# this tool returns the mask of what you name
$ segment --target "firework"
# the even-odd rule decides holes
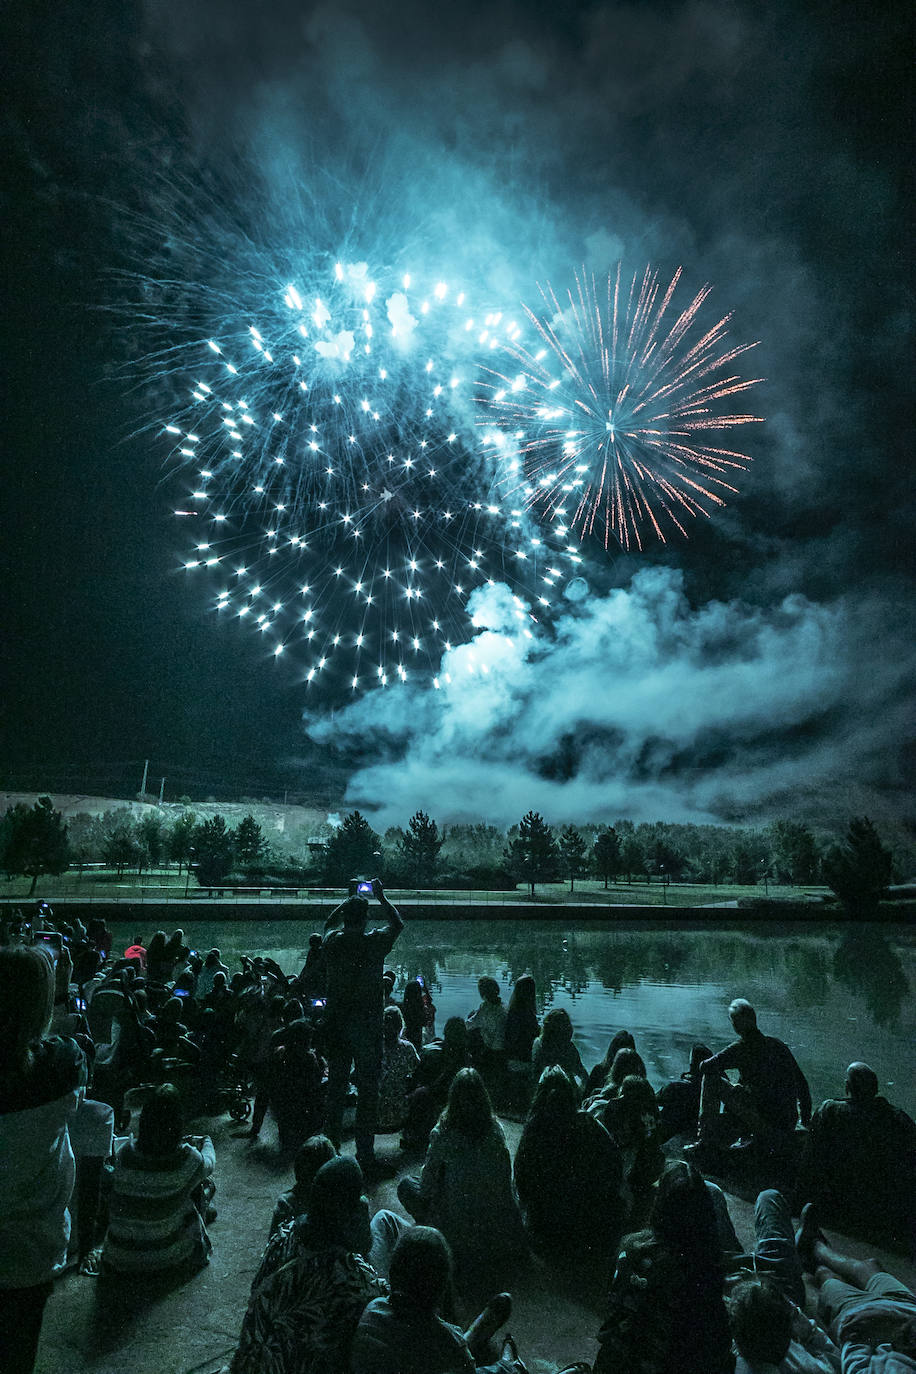
[[[308,683],[329,678],[355,688],[423,675],[436,681],[442,654],[472,633],[466,605],[475,589],[504,580],[539,608],[546,608],[567,564],[579,562],[578,551],[532,533],[523,507],[492,498],[493,462],[475,437],[472,389],[479,356],[519,342],[522,328],[509,313],[476,309],[467,292],[443,279],[390,271],[373,274],[366,263],[337,261],[267,294],[256,322],[236,309],[214,332],[177,350],[179,363],[189,368],[185,400],[161,428],[169,446],[167,460],[181,494],[175,516],[192,528],[192,544],[183,561],[188,574],[208,571],[216,579],[215,608],[252,626],[270,655],[294,654]],[[522,634],[529,614],[521,594],[516,602]]]
[[[524,309],[537,341],[532,349],[521,336],[503,341],[498,365],[485,367],[479,392],[486,443],[503,464],[503,489],[549,520],[557,537],[598,535],[607,549],[612,542],[641,549],[647,531],[664,542],[673,527],[686,537],[686,521],[723,504],[736,490],[734,479],[750,463],[750,456],[721,445],[721,435],[760,418],[733,410],[734,400],[761,379],[741,379],[733,365],[753,344],[732,345],[727,340],[728,315],[708,326],[699,324],[711,288],[705,285],[684,309],[672,306],[682,272],[680,268],[664,290],[657,272],[649,267],[625,284],[619,268],[604,284],[580,275],[563,308],[550,286],[542,288],[543,310]]]

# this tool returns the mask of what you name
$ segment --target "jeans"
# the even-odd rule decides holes
[[[796,1248],[789,1206],[781,1193],[771,1188],[761,1192],[756,1201],[754,1218],[755,1234],[755,1270],[759,1275],[769,1274],[787,1297],[800,1307],[804,1307],[805,1291],[801,1265]]]
[[[349,1088],[351,1064],[354,1068],[358,1096],[355,1129],[357,1159],[371,1159],[373,1155],[382,1062],[382,1028],[381,1017],[366,1020],[336,1021],[327,1025],[329,1070],[326,1124],[327,1133],[336,1146],[340,1144],[344,1108]]]

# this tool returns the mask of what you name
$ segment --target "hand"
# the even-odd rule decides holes
[[[376,900],[381,900],[384,895],[384,890],[382,882],[377,878],[373,878],[371,881],[373,895]]]

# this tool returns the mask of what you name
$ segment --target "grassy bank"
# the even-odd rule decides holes
[[[691,907],[724,905],[747,897],[764,897],[764,888],[760,885],[623,882],[612,883],[605,889],[602,881],[585,879],[576,881],[574,893],[569,893],[569,882],[537,884],[533,900],[524,884],[511,891],[395,888],[388,889],[393,901],[460,905],[485,903],[554,906],[610,905]],[[185,901],[206,904],[211,890],[199,888],[196,879],[171,869],[157,869],[139,876],[103,868],[40,878],[33,898],[29,898],[30,878],[16,878],[0,885],[0,903],[63,899],[128,903]],[[212,890],[223,902],[258,903],[264,901],[288,903],[326,902],[337,893],[319,886],[290,889],[247,888],[236,891],[226,887]],[[829,896],[828,888],[769,885],[769,896],[777,900],[798,901]]]

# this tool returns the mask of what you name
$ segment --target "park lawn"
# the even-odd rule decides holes
[[[157,869],[142,875],[95,869],[79,874],[75,869],[57,877],[47,875],[40,878],[31,899],[28,894],[32,879],[18,876],[0,885],[0,903],[63,899],[114,901],[183,901],[187,875],[174,869]],[[640,905],[685,907],[724,904],[743,897],[764,897],[763,885],[669,883],[611,882],[606,890],[602,880],[577,879],[574,892],[570,894],[568,882],[535,884],[534,904],[547,906],[580,905]],[[445,889],[388,888],[394,901],[455,904],[484,902],[527,905],[531,901],[526,884],[519,884],[514,891],[476,891]],[[829,896],[828,889],[812,885],[797,887],[769,884],[769,897],[784,900],[799,900],[806,896]],[[304,895],[297,898],[282,892],[272,895],[262,888],[262,900],[282,899],[291,903],[308,900]],[[193,877],[187,887],[189,898],[197,902],[206,900]],[[314,900],[327,900],[328,891],[316,884]],[[239,896],[238,901],[257,899],[256,890]],[[224,889],[224,900],[233,900],[231,889]]]

